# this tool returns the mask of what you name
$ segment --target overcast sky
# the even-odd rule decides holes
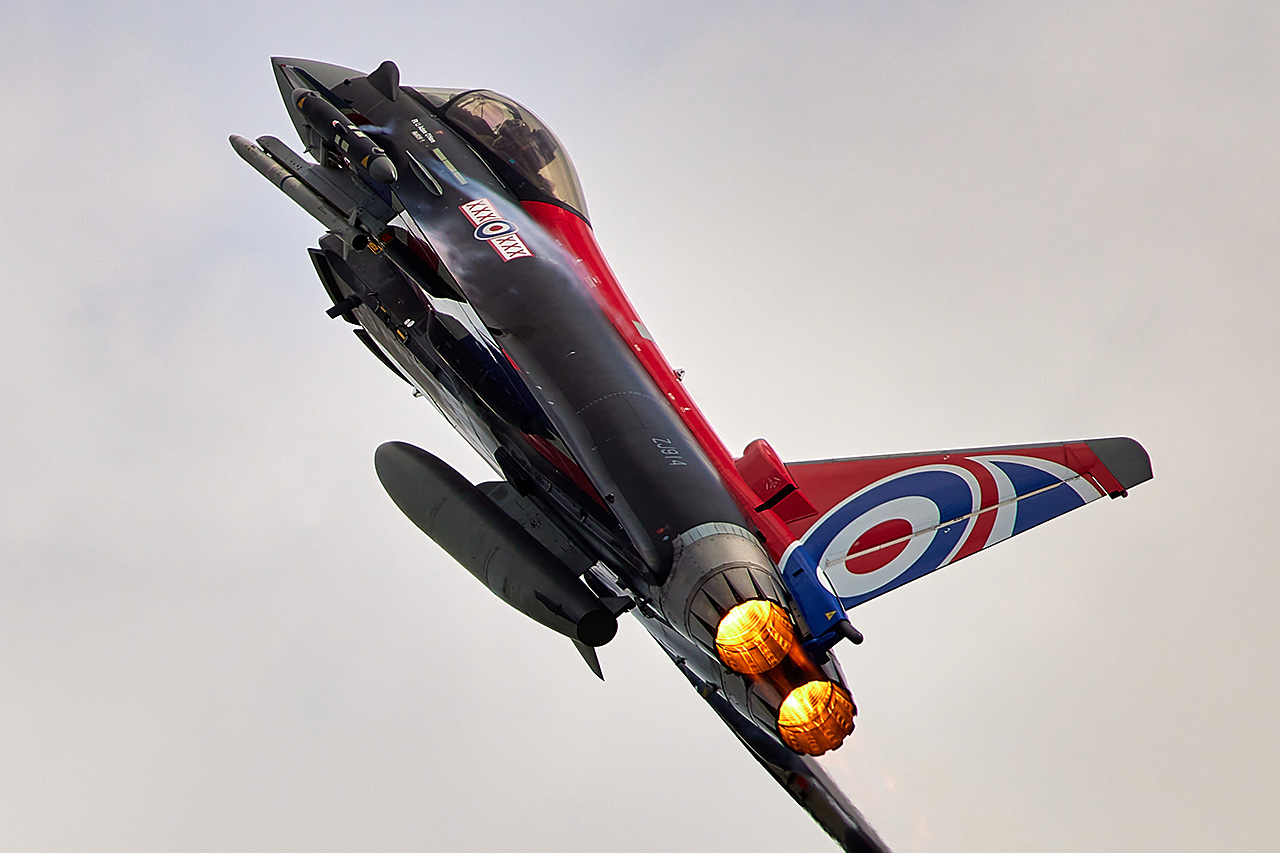
[[[373,448],[395,438],[429,447],[475,480],[490,475],[441,418],[366,354],[344,324],[324,317],[327,301],[304,253],[321,229],[233,154],[227,134],[293,136],[268,65],[271,54],[305,56],[368,70],[393,57],[409,85],[496,88],[533,108],[567,144],[582,176],[599,241],[647,324],[732,450],[763,436],[788,460],[1130,434],[1150,450],[1157,478],[1122,501],[1102,501],[855,610],[866,644],[840,653],[861,711],[857,732],[827,763],[896,851],[1271,850],[1280,831],[1277,657],[1280,310],[1280,16],[1273,2],[821,2],[721,5],[691,13],[685,3],[332,3],[106,4],[0,1],[0,65],[7,119],[0,141],[0,252],[7,320],[0,344],[0,849],[45,851],[824,850],[825,836],[751,760],[634,622],[605,650],[601,685],[565,641],[503,606],[400,516],[373,476]]]

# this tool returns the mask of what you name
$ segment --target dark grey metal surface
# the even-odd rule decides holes
[[[553,555],[577,574],[584,572],[596,561],[585,553],[532,501],[520,495],[512,485],[504,480],[479,483],[476,487],[536,539]]]
[[[1146,451],[1136,440],[1125,437],[1086,440],[1087,445],[1120,483],[1123,489],[1127,490],[1152,478],[1153,474],[1150,459]]]
[[[374,454],[377,475],[394,502],[409,519],[501,599],[542,624],[590,647],[606,644],[617,632],[617,619],[577,576],[471,483],[438,458],[402,441],[382,444]]]

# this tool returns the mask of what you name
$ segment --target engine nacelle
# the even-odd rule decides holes
[[[797,753],[819,755],[838,747],[853,730],[856,707],[848,690],[840,683],[838,670],[826,671],[814,661],[800,639],[788,598],[771,560],[748,530],[728,523],[708,523],[683,533],[674,543],[672,572],[661,593],[663,611],[683,628],[682,634],[716,656],[726,669],[721,682],[726,698],[743,712],[763,722],[772,719],[784,744]]]

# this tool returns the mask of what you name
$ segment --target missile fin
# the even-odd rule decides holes
[[[595,648],[577,640],[572,640],[575,647],[581,655],[588,666],[591,670],[601,681],[605,681],[600,662]]]

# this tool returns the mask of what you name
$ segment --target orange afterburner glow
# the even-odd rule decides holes
[[[793,690],[780,706],[778,726],[783,740],[795,752],[812,755],[820,755],[839,746],[854,727],[854,706],[850,696],[841,686],[829,681],[811,681]]]
[[[756,599],[734,606],[721,620],[716,635],[716,650],[726,666],[737,672],[747,674],[760,674],[773,668],[785,659],[796,639],[791,621],[785,610],[773,602]]]

